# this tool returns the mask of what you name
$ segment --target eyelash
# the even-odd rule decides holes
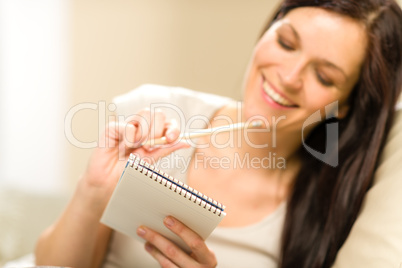
[[[316,75],[319,82],[320,83],[324,86],[326,87],[330,87],[334,85],[333,82],[325,80],[320,74],[317,70],[316,72]],[[280,46],[284,49],[288,51],[293,51],[294,49],[293,47],[285,43],[280,36],[278,36],[277,41]]]
[[[285,43],[282,39],[283,38],[278,37],[277,41],[280,46],[284,49],[289,51],[293,51],[295,49],[291,46],[286,44]]]
[[[330,87],[334,85],[333,82],[329,81],[328,81],[323,78],[322,77],[319,72],[316,72],[317,78],[319,82],[323,85],[327,87]]]

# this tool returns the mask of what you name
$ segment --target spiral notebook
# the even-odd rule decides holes
[[[189,251],[188,247],[182,240],[163,225],[163,220],[166,216],[170,215],[178,219],[197,233],[205,240],[221,221],[226,214],[222,204],[201,193],[144,161],[135,155],[131,154],[121,177],[101,218],[101,222],[118,231],[137,239],[142,240],[136,233],[137,228],[141,225],[146,226],[160,233],[175,243],[183,249]]]

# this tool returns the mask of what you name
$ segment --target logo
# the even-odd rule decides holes
[[[302,129],[302,143],[306,150],[316,158],[321,161],[333,167],[337,167],[339,163],[338,154],[339,127],[337,122],[331,123],[326,124],[326,146],[325,144],[326,152],[322,153],[310,147],[305,143],[305,139],[304,134],[305,130],[312,126],[316,125],[322,121],[320,110],[318,110],[310,116],[307,119],[304,123]],[[326,120],[334,118],[338,115],[338,100],[326,106],[325,107]]]

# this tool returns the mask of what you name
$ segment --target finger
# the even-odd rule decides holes
[[[134,148],[137,147],[133,139],[136,128],[132,124],[120,123],[115,123],[113,126],[109,126],[108,133],[109,131],[109,150],[115,150],[117,144],[119,160],[124,160],[129,152]]]
[[[119,124],[119,132],[122,137],[122,141],[123,140],[126,147],[131,148],[137,147],[136,145],[135,138],[136,132],[138,128],[136,127],[132,124],[128,124],[122,123],[124,124]]]
[[[189,148],[191,146],[187,143],[183,142],[179,142],[177,143],[169,144],[152,146],[146,145],[148,146],[143,146],[143,148],[146,152],[151,153],[152,153],[153,156],[157,158],[166,156],[177,150],[185,148]]]
[[[151,244],[147,242],[145,245],[145,248],[147,252],[151,254],[159,263],[161,267],[165,267],[168,268],[173,267],[171,268],[179,267],[176,265],[170,260],[165,256],[156,248]]]
[[[137,229],[137,234],[144,239],[150,243],[167,258],[174,263],[180,267],[194,267],[196,263],[195,260],[188,255],[175,244],[160,234],[146,227],[142,226]]]
[[[153,115],[151,114],[152,121],[151,128],[151,133],[150,138],[155,139],[155,138],[159,138],[163,136],[165,132],[166,118],[165,112],[164,114],[161,109],[156,109]]]
[[[114,122],[109,122],[109,123],[105,130],[104,135],[102,135],[100,142],[100,144],[105,145],[107,149],[108,148],[115,148],[119,141],[119,136],[120,138],[118,123],[113,121]]]
[[[214,253],[206,246],[205,242],[199,235],[182,223],[173,217],[169,216],[164,219],[164,225],[177,235],[188,245],[192,252],[192,254],[197,261],[203,264],[207,264],[213,266],[213,267],[217,265],[217,262]]]
[[[140,143],[138,143],[140,142],[135,140],[136,134],[139,130],[139,128],[135,126],[132,122],[128,123],[124,122],[120,122],[122,123],[117,123],[114,128],[117,133],[119,145],[122,148],[135,148],[139,147]]]
[[[149,108],[147,108],[138,112],[138,121],[136,121],[140,124],[137,126],[138,129],[136,133],[136,141],[140,141],[141,142],[140,144],[144,142],[149,136],[152,124],[152,119],[151,112]]]
[[[126,143],[127,147],[132,148],[136,148],[140,146],[144,140],[148,137],[150,129],[150,124],[151,118],[149,109],[145,109],[140,111],[136,114],[128,116],[123,123],[121,123],[124,130],[120,130],[121,136],[122,134],[123,139]],[[132,124],[133,128],[130,127]],[[134,130],[134,133],[131,131]]]
[[[129,125],[125,123],[119,123],[114,121],[109,123],[106,129],[99,142],[99,146],[102,147],[106,147],[110,149],[112,149],[119,145],[126,139],[126,141],[131,142],[132,142],[134,134],[136,130],[134,126],[130,124]]]
[[[180,130],[179,130],[177,121],[174,119],[173,119],[168,123],[166,125],[166,132],[165,137],[166,135],[166,141],[169,143],[175,142],[179,137],[180,133]]]

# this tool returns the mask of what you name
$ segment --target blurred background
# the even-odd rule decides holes
[[[86,165],[91,149],[71,143],[72,137],[88,147],[97,140],[113,97],[126,92],[144,83],[154,83],[173,86],[180,86],[240,99],[243,75],[254,45],[263,27],[277,4],[278,0],[219,1],[145,0],[0,0],[0,214],[0,264],[33,251],[35,241],[42,230],[57,218],[65,205]]]
[[[96,142],[109,112],[107,108],[113,97],[124,93],[144,83],[154,83],[173,86],[179,86],[240,99],[243,75],[254,45],[279,0],[205,0],[201,1],[165,0],[0,0],[0,264],[33,251],[35,241],[42,230],[56,219],[61,212],[85,168],[92,149],[84,147]],[[81,147],[71,143],[71,137],[82,142]]]

